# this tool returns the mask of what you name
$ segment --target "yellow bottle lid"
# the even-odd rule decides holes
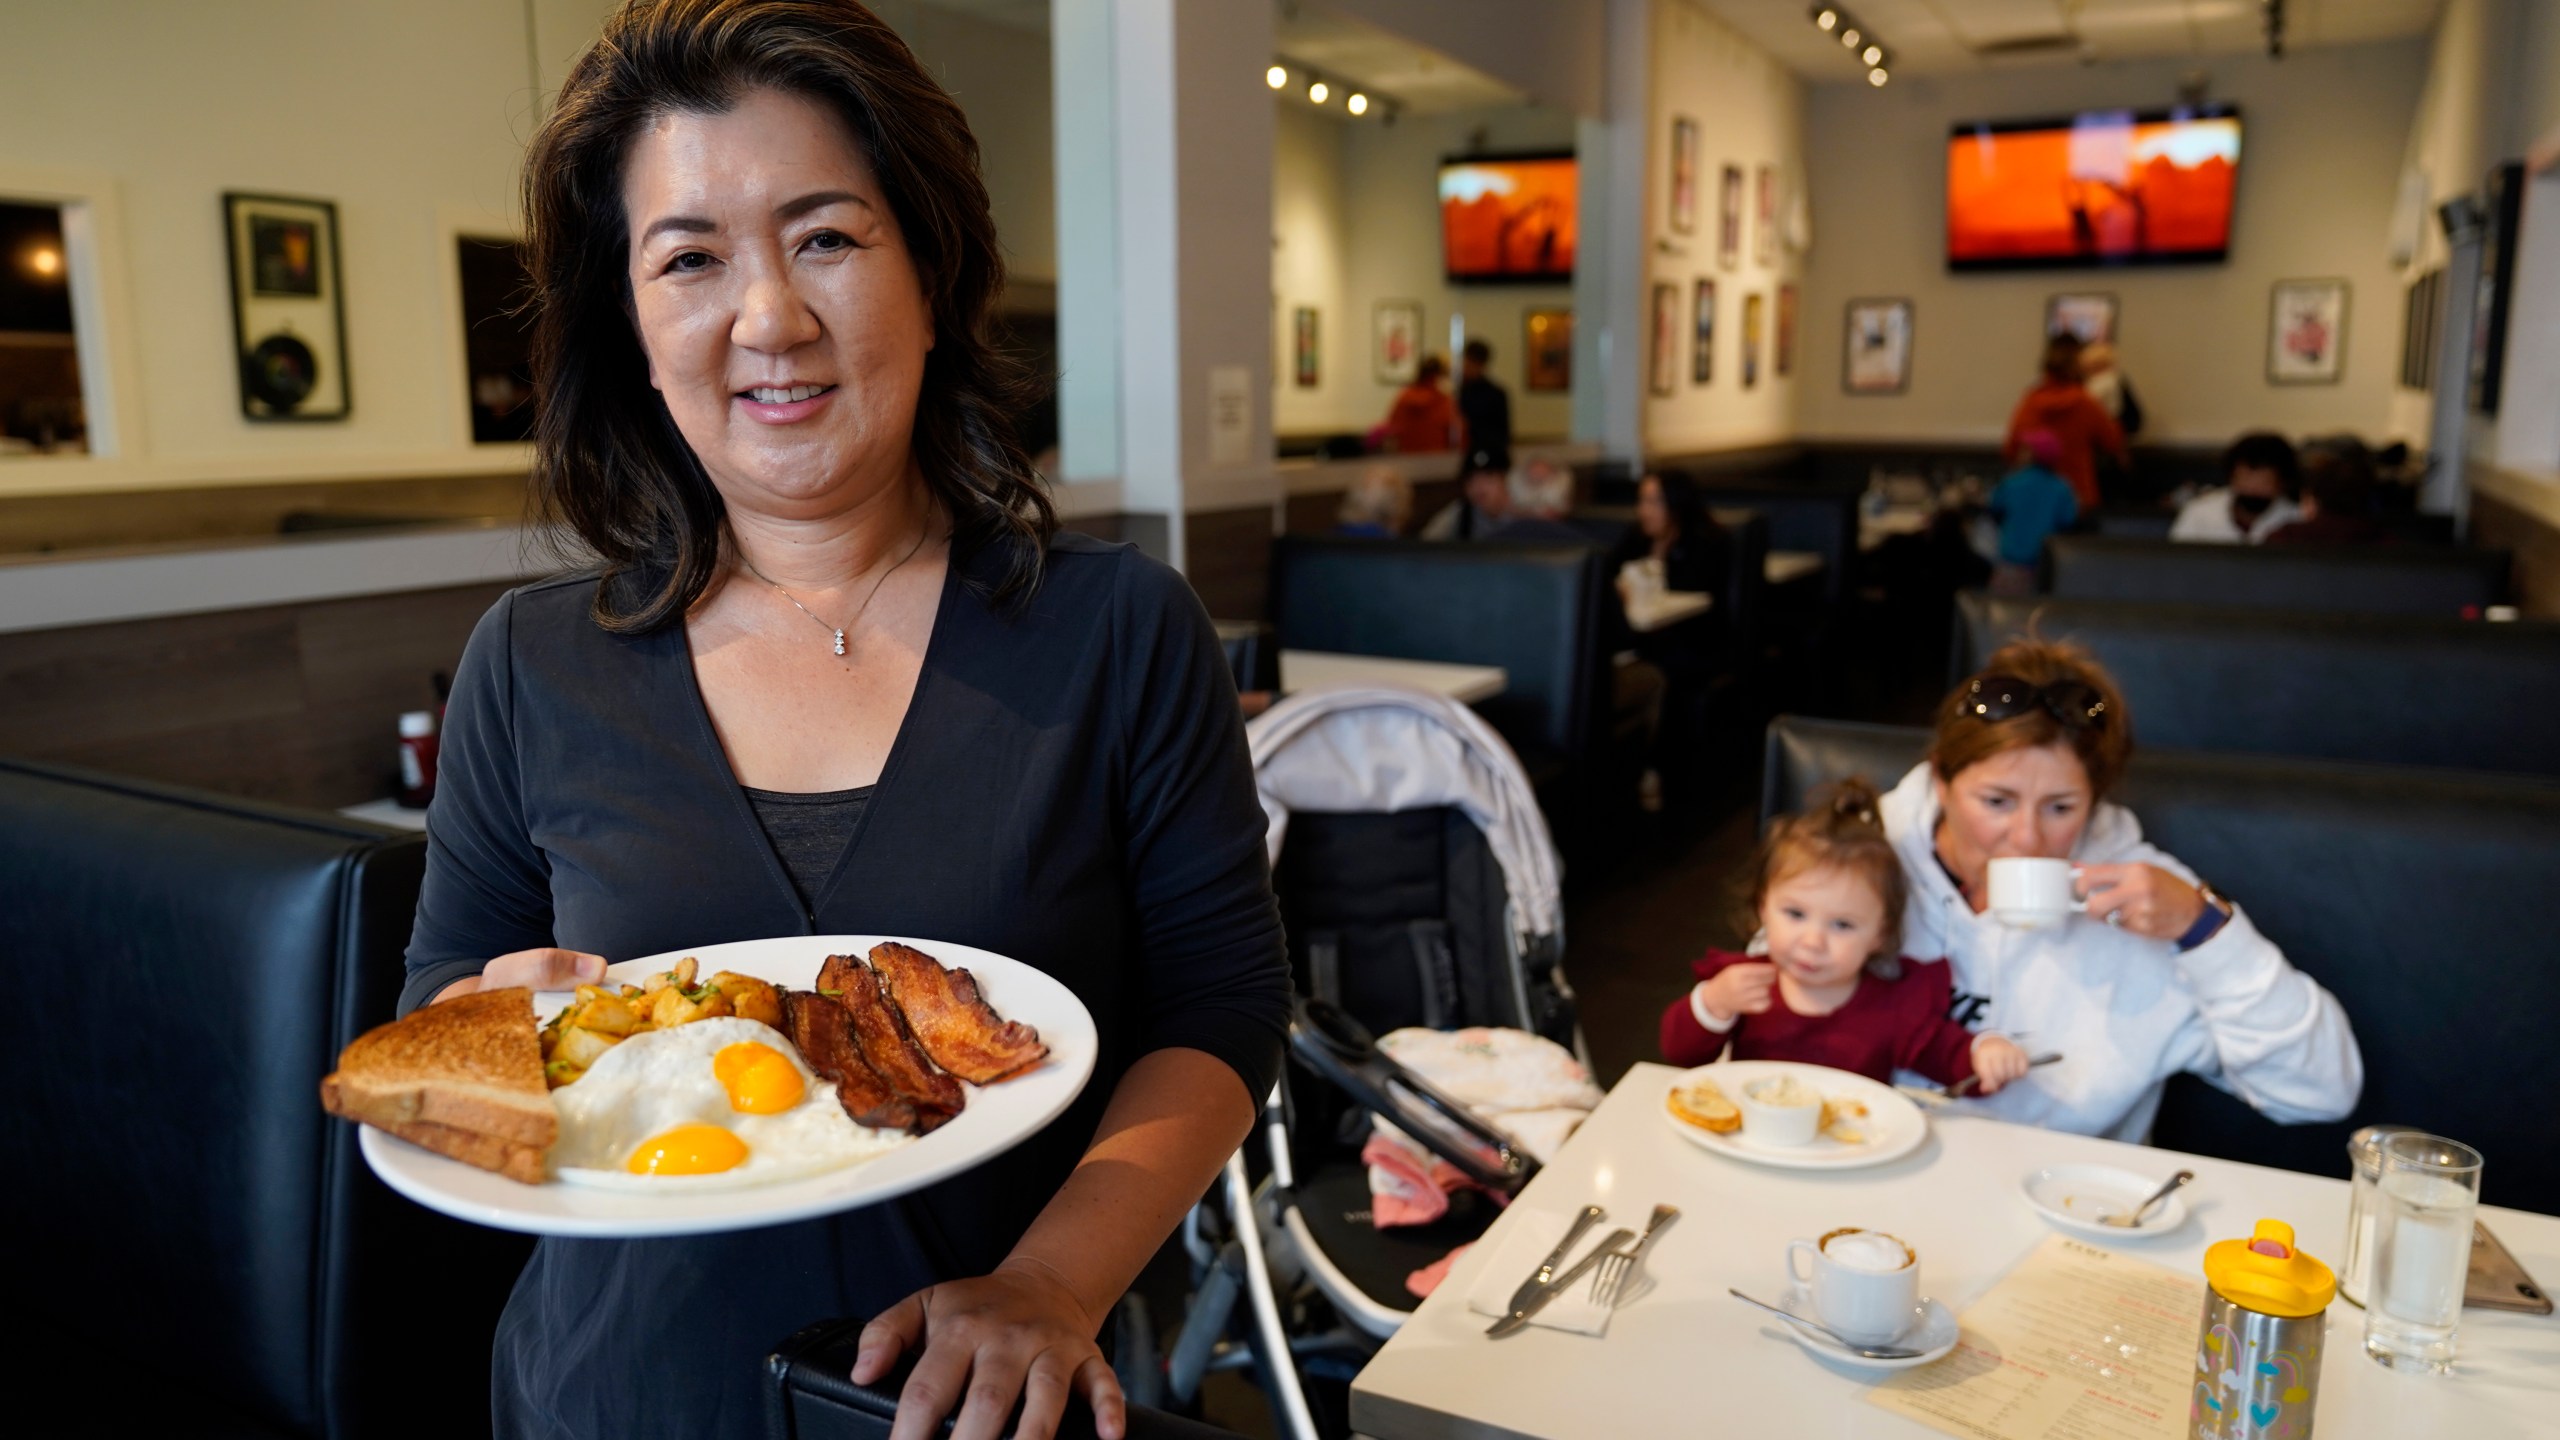
[[[2285,1317],[2306,1317],[2324,1312],[2336,1294],[2336,1277],[2328,1266],[2295,1248],[2293,1227],[2275,1219],[2259,1219],[2249,1240],[2228,1239],[2209,1246],[2202,1265],[2211,1289],[2231,1302],[2261,1313]]]

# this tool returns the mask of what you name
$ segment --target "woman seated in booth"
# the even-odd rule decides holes
[[[2280,1123],[2337,1120],[2351,1111],[2362,1088],[2362,1058],[2338,1001],[2295,967],[2235,903],[2145,838],[2134,814],[2107,798],[2131,757],[2130,717],[2111,676],[2075,646],[2023,640],[2004,647],[1943,701],[1928,754],[1882,801],[1882,818],[1911,886],[1902,930],[1906,954],[1949,958],[1960,1022],[2064,1057],[1973,1105],[1999,1119],[2138,1142],[2147,1137],[2168,1076],[2196,1072]],[[2012,856],[2070,860],[2077,913],[2049,929],[2013,928],[1989,911],[1990,866]]]

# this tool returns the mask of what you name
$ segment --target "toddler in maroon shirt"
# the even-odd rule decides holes
[[[1755,860],[1749,901],[1769,951],[1764,957],[1715,951],[1693,964],[1697,981],[1664,1015],[1660,1032],[1666,1060],[1685,1067],[1712,1063],[1730,1043],[1734,1059],[1799,1061],[1852,1071],[1889,1084],[1895,1070],[1911,1070],[1947,1086],[1976,1075],[1985,1095],[2026,1073],[2027,1056],[2001,1035],[1974,1035],[1948,1016],[1953,990],[1947,963],[1898,958],[1899,927],[1907,895],[1905,876],[1878,819],[1876,790],[1864,780],[1851,780],[1817,793],[1806,811],[1777,822]]]

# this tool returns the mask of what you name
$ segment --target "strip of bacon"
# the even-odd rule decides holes
[[[836,1085],[837,1096],[846,1113],[858,1124],[877,1129],[913,1130],[919,1120],[915,1106],[897,1094],[870,1064],[853,1039],[851,1016],[836,1000],[813,992],[790,990],[782,994],[786,1033],[814,1072]]]
[[[938,1066],[963,1080],[982,1085],[995,1083],[1036,1067],[1048,1054],[1034,1027],[1004,1019],[986,1004],[970,971],[946,967],[927,954],[893,941],[874,947],[869,962],[882,977],[885,990],[923,1050]]]
[[[908,1032],[903,1020],[881,991],[879,978],[856,957],[839,955],[827,958],[818,977],[818,990],[835,998],[850,1016],[853,1039],[882,1080],[916,1108],[918,1133],[930,1131],[959,1113],[965,1105],[965,1094],[956,1080],[936,1069]]]

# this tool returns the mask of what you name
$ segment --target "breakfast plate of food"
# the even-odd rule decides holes
[[[1910,1153],[1926,1139],[1929,1124],[1919,1107],[1891,1087],[1851,1072],[1800,1062],[1729,1060],[1682,1072],[1666,1091],[1663,1115],[1673,1131],[1700,1148],[1744,1162],[1792,1169],[1849,1169],[1885,1163]]]
[[[964,945],[888,936],[815,936],[736,942],[611,964],[602,983],[567,992],[485,991],[429,1006],[358,1038],[321,1085],[325,1109],[360,1124],[361,1153],[392,1190],[444,1214],[498,1228],[547,1235],[626,1238],[704,1233],[785,1223],[882,1202],[974,1167],[1011,1148],[1065,1112],[1093,1074],[1099,1045],[1091,1016],[1067,987],[1030,965]]]

